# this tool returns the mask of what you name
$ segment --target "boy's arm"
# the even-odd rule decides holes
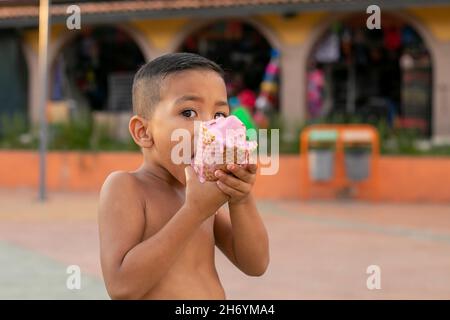
[[[99,224],[101,261],[103,273],[107,289],[112,298],[122,299],[126,298],[137,299],[146,294],[161,278],[174,262],[194,232],[207,217],[217,209],[212,202],[202,207],[192,206],[193,201],[186,202],[164,227],[151,237],[142,242],[145,225],[145,203],[138,193],[137,182],[133,176],[124,172],[118,172],[109,176],[102,188],[99,206]],[[188,178],[188,187],[191,183],[191,196],[187,193],[186,197],[195,199],[197,194],[202,195],[205,190],[198,190],[198,181],[190,183]],[[199,209],[206,213],[199,215]],[[221,207],[223,201],[216,206]],[[217,190],[218,196],[221,192]],[[212,199],[218,201],[217,197]]]
[[[229,213],[222,209],[217,214],[215,218],[214,229],[216,244],[219,248],[229,259],[234,264],[247,275],[256,276],[260,276],[266,271],[269,261],[269,254],[268,237],[265,227],[256,207],[253,197],[250,193],[246,201],[233,204],[229,202]]]

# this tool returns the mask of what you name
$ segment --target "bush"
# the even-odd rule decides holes
[[[20,114],[15,114],[11,116],[7,115],[2,115],[0,118],[0,148],[5,149],[32,149],[37,148],[38,144],[38,132],[33,132],[31,131],[24,115]]]
[[[70,119],[67,123],[50,124],[48,132],[49,136],[49,150],[91,150],[91,142],[93,130],[93,122],[90,114],[84,114],[78,117]]]
[[[49,144],[49,150],[121,151],[136,151],[140,149],[130,137],[123,142],[111,135],[110,127],[100,125],[95,123],[90,113],[85,113],[73,118],[68,123],[50,124],[48,128]],[[450,145],[435,146],[427,142],[428,148],[421,147],[422,142],[428,140],[419,131],[412,129],[391,128],[385,120],[370,123],[378,129],[380,140],[380,154],[405,155],[427,155],[450,156]],[[299,139],[301,131],[308,125],[319,123],[339,124],[350,123],[365,123],[359,116],[335,115],[330,117],[312,121],[293,123],[292,133],[288,132],[286,121],[279,113],[270,116],[270,128],[279,130],[279,150],[281,154],[299,154]],[[36,128],[30,128],[24,115],[17,114],[10,116],[0,116],[0,149],[38,149],[39,133]],[[268,129],[268,151],[270,155],[271,131]]]
[[[139,149],[130,136],[126,141],[121,141],[111,136],[109,128],[95,124],[90,113],[85,113],[71,119],[66,123],[57,123],[48,125],[48,150],[57,150],[104,151],[102,150],[115,151],[120,150],[127,151],[134,151]],[[20,115],[15,115],[11,117],[3,116],[0,120],[0,149],[37,149],[39,145],[39,131],[28,127],[24,116]]]
[[[270,147],[271,132],[270,129],[279,129],[279,150],[280,154],[297,154],[300,152],[299,137],[301,132],[306,125],[305,123],[301,122],[297,122],[291,125],[293,126],[292,133],[288,133],[288,127],[285,120],[281,114],[275,114],[270,117],[268,135],[268,139],[269,143],[268,147]]]
[[[131,151],[135,151],[139,150],[139,147],[130,136],[126,141],[121,141],[112,137],[110,133],[111,131],[109,127],[105,125],[97,125],[93,133],[91,142],[91,146],[92,150],[106,150],[111,151],[116,150]]]

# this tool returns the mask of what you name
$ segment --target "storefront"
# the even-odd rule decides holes
[[[52,70],[52,92],[51,97],[52,101],[69,100],[74,100],[77,104],[76,108],[83,108],[93,111],[131,111],[131,87],[134,74],[141,65],[145,63],[144,57],[135,43],[123,30],[113,27],[86,27],[74,39],[65,44],[55,60]]]
[[[88,26],[63,42],[51,66],[51,93],[49,107],[49,121],[54,122],[66,121],[70,118],[91,119],[112,135],[123,140],[128,139],[128,121],[132,111],[132,100],[131,96],[133,77],[138,68],[145,63],[145,59],[139,47],[124,29],[106,25],[104,26]]]
[[[278,95],[279,71],[278,51],[272,47],[268,41],[254,26],[240,19],[229,19],[217,21],[204,26],[187,35],[177,51],[197,53],[213,60],[219,64],[225,70],[225,79],[230,106],[233,112],[238,108],[245,109],[259,127],[268,125],[268,115],[279,112],[279,99]]]
[[[65,29],[64,5],[54,5],[55,17],[51,33],[50,56],[52,68],[52,96],[54,100],[70,98],[87,109],[113,114],[125,109],[127,103],[113,103],[105,85],[117,71],[131,73],[141,63],[168,52],[185,51],[197,52],[215,60],[228,69],[227,83],[231,99],[246,89],[251,102],[250,110],[254,115],[258,98],[265,89],[265,104],[271,110],[281,114],[287,122],[301,123],[307,120],[342,114],[361,117],[368,120],[381,117],[393,125],[418,127],[427,136],[440,141],[450,140],[450,4],[436,7],[433,1],[382,2],[382,31],[363,31],[367,15],[364,3],[353,5],[336,1],[319,1],[306,5],[301,1],[293,1],[291,5],[265,5],[256,1],[244,2],[237,6],[231,1],[220,6],[212,5],[216,2],[193,1],[190,7],[154,8],[152,2],[144,1],[124,14],[119,7],[105,7],[100,4],[81,5],[84,19],[82,31]],[[102,23],[124,31],[135,45],[129,54],[133,56],[132,63],[124,68],[108,65],[108,70],[90,71],[89,63],[80,67],[80,53],[68,52],[70,46],[83,48],[87,30]],[[28,49],[29,91],[29,116],[34,123],[38,120],[36,63],[38,35],[35,22],[31,22],[22,33],[22,41]],[[99,37],[104,40],[109,35],[99,32]],[[113,32],[113,38],[123,37],[121,33]],[[112,43],[113,48],[120,48],[115,39]],[[2,12],[0,7],[0,23],[2,18]],[[331,48],[337,44],[338,50]]]
[[[430,136],[432,129],[432,74],[431,57],[425,43],[413,27],[400,18],[387,14],[383,14],[383,29],[369,30],[366,26],[366,15],[354,14],[333,23],[315,45],[308,60],[307,83],[308,119],[329,118],[336,116],[356,117],[366,122],[386,121],[390,126],[414,128],[426,136]]]
[[[28,78],[28,71],[26,62],[22,48],[22,43],[19,33],[14,29],[0,29],[0,128],[8,122],[10,116],[22,117],[26,121],[27,108],[28,100],[27,92]]]

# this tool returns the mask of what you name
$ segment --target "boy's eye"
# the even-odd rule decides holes
[[[180,113],[185,117],[190,118],[194,116],[196,116],[196,112],[194,110],[190,109],[186,110],[185,110]]]
[[[222,112],[219,112],[215,114],[215,119],[219,118],[220,117],[227,117],[227,115],[226,114]]]

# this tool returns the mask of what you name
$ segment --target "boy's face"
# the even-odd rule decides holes
[[[171,158],[171,152],[173,147],[179,143],[179,141],[171,141],[172,132],[177,129],[184,129],[190,132],[191,142],[191,156],[193,156],[194,148],[194,121],[207,121],[216,118],[229,115],[229,107],[227,101],[227,94],[225,84],[221,76],[213,71],[205,70],[190,70],[172,74],[166,77],[163,81],[160,92],[160,101],[153,111],[153,114],[149,121],[150,126],[154,143],[151,151],[162,166],[166,169],[179,181],[184,184],[185,183],[184,164],[179,165],[174,163]]]

